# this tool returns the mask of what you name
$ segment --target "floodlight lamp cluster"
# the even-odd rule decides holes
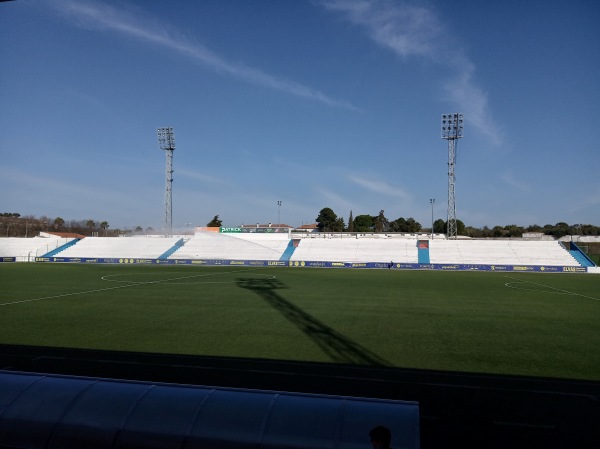
[[[173,130],[173,128],[158,128],[157,131],[158,141],[159,145],[162,150],[175,150],[175,140]]]
[[[455,139],[463,137],[464,122],[464,118],[462,113],[452,113],[448,114],[442,114],[441,125],[441,135],[442,139]]]

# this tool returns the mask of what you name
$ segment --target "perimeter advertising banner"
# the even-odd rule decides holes
[[[352,262],[310,261],[237,260],[213,259],[206,260],[186,259],[149,259],[127,258],[84,258],[52,257],[37,257],[35,262],[99,264],[103,264],[178,265],[226,266],[286,267],[303,268],[343,268],[376,269],[425,270],[458,271],[478,271],[519,272],[542,272],[557,273],[571,272],[584,273],[588,271],[585,267],[563,266],[502,265],[439,264],[364,262],[366,263]],[[0,262],[14,262],[15,258],[4,257],[0,258]]]
[[[198,232],[212,232],[216,233],[220,232],[220,228],[218,227],[196,227],[195,231]]]
[[[222,227],[219,232],[222,233],[287,233],[290,228],[270,227],[260,227],[256,228],[252,227]]]

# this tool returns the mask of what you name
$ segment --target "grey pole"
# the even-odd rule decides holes
[[[431,237],[433,240],[434,236],[434,214],[433,210],[435,202],[435,200],[433,197],[430,201],[432,213],[431,224]]]

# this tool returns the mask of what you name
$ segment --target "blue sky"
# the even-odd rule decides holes
[[[434,218],[447,217],[447,142],[439,137],[441,113],[464,112],[465,132],[458,144],[456,172],[456,216],[470,226],[553,224],[560,222],[600,225],[600,154],[595,124],[600,111],[600,3],[584,0],[476,1],[260,0],[147,1],[19,0],[0,4],[0,97],[1,211],[30,215],[108,221],[111,228],[163,227],[166,153],[157,147],[156,128],[174,127],[173,226],[204,225],[218,214],[226,226],[280,221],[295,226],[313,222],[321,208],[329,207],[346,221],[350,213],[376,215],[382,209],[389,219],[413,217],[425,227],[431,223],[430,197],[436,199]]]

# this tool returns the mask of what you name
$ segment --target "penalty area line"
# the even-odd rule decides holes
[[[62,298],[71,296],[75,296],[119,289],[152,284],[163,283],[197,276],[186,276],[184,277],[179,277],[175,278],[142,282],[132,282],[127,285],[122,285],[80,292],[76,292],[39,298],[35,298],[5,303],[0,303],[0,306],[14,305],[45,300]],[[255,269],[238,270],[235,272],[244,272],[257,270],[261,268],[253,268]],[[220,274],[226,273],[224,271]]]
[[[105,291],[131,287],[144,284],[150,284],[155,282],[144,282],[140,283],[134,283],[127,285],[122,285],[118,286],[92,290],[80,292],[68,293],[64,294],[45,297],[29,299],[0,304],[0,306],[3,306],[19,304],[30,302],[61,298],[70,296],[74,296]]]
[[[180,280],[196,278],[208,277],[221,275],[226,274],[254,271],[262,269],[264,267],[259,267],[255,268],[251,268],[242,270],[237,270],[229,272],[223,271],[224,272],[196,274],[185,276],[177,277],[173,277],[165,279],[153,281],[141,282],[132,281],[124,280],[117,280],[109,279],[110,277],[123,276],[133,276],[130,274],[120,274],[106,275],[101,277],[101,280],[112,282],[135,282],[139,284],[144,283],[153,283],[170,282]],[[145,273],[144,274],[152,275],[155,273]],[[269,276],[264,274],[261,276]]]
[[[547,289],[554,290],[556,291],[547,293],[556,293],[569,295],[573,296],[577,296],[597,301],[600,301],[600,299],[580,294],[566,290],[537,283],[508,276],[505,276],[506,278],[514,280],[518,283],[525,283],[530,284]],[[514,283],[506,283],[505,286],[511,288],[520,289],[510,284]]]

